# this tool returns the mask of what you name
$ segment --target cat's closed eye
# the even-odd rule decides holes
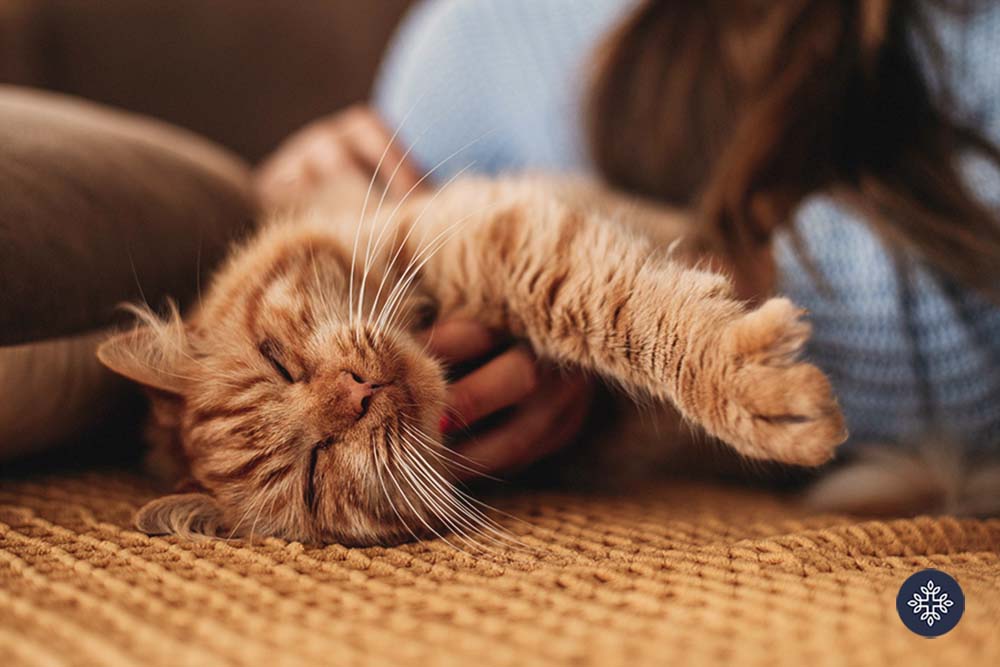
[[[272,366],[285,381],[292,384],[296,381],[292,374],[282,363],[280,359],[281,347],[278,343],[271,339],[266,339],[259,344],[258,349],[261,354]]]

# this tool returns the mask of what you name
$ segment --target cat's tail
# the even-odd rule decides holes
[[[946,514],[964,516],[1000,516],[1000,449],[987,454],[974,454],[965,447],[945,438],[928,438],[915,447],[900,444],[859,446],[853,458],[820,478],[807,492],[805,499],[807,505],[818,510],[874,515]]]

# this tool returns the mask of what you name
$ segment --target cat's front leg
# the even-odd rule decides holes
[[[442,210],[460,203],[452,217],[470,208],[478,212],[459,238],[445,248],[428,271],[425,282],[447,315],[462,315],[478,319],[529,341],[540,356],[593,370],[633,392],[673,403],[683,416],[750,457],[813,465],[826,461],[845,436],[843,421],[827,380],[818,369],[795,358],[810,331],[791,302],[775,298],[752,312],[734,298],[729,281],[717,274],[694,269],[663,255],[644,236],[633,234],[615,221],[578,208],[522,182],[486,184],[479,182],[458,188]]]
[[[601,253],[578,249],[582,258],[573,271],[543,283],[545,302],[516,312],[528,312],[524,333],[542,355],[586,366],[634,391],[671,402],[684,417],[749,457],[803,465],[818,465],[830,459],[836,447],[847,437],[844,422],[827,377],[816,367],[798,359],[811,330],[801,319],[801,311],[786,299],[774,297],[753,311],[734,298],[729,282],[718,274],[696,270],[668,258],[653,259],[644,241],[623,235],[620,249],[601,232],[589,240]],[[612,259],[614,270],[602,274]]]

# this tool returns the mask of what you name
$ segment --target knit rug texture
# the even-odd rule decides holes
[[[149,537],[130,529],[131,512],[153,492],[143,478],[122,471],[93,471],[0,480],[0,666],[382,665],[399,667],[449,665],[606,665],[877,666],[1000,665],[1000,521],[926,517],[883,521],[804,513],[787,497],[757,489],[697,482],[670,482],[617,496],[524,491],[494,501],[517,519],[497,518],[531,550],[490,556],[464,554],[440,540],[387,548],[316,547],[270,539],[258,544]],[[905,628],[896,614],[895,599],[902,581],[924,567],[948,571],[964,589],[967,611],[957,627],[943,638],[923,639]]]

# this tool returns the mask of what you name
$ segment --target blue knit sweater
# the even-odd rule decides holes
[[[904,275],[865,223],[820,193],[805,201],[795,217],[797,230],[829,290],[817,288],[786,237],[779,238],[776,248],[781,291],[806,308],[815,331],[808,354],[830,375],[848,419],[853,441],[911,442],[930,431],[959,439],[973,449],[996,449],[1000,443],[1000,309],[921,266]],[[521,170],[590,171],[581,124],[588,58],[598,39],[633,5],[631,0],[427,0],[409,15],[391,45],[376,87],[376,106],[422,166],[429,169],[444,161],[433,174],[439,182],[465,167],[483,173]],[[968,20],[939,16],[935,30],[948,60],[949,83],[958,98],[952,112],[996,142],[1000,141],[1000,7],[993,3]],[[983,200],[1000,208],[1000,174],[970,158],[965,167],[971,187]]]

